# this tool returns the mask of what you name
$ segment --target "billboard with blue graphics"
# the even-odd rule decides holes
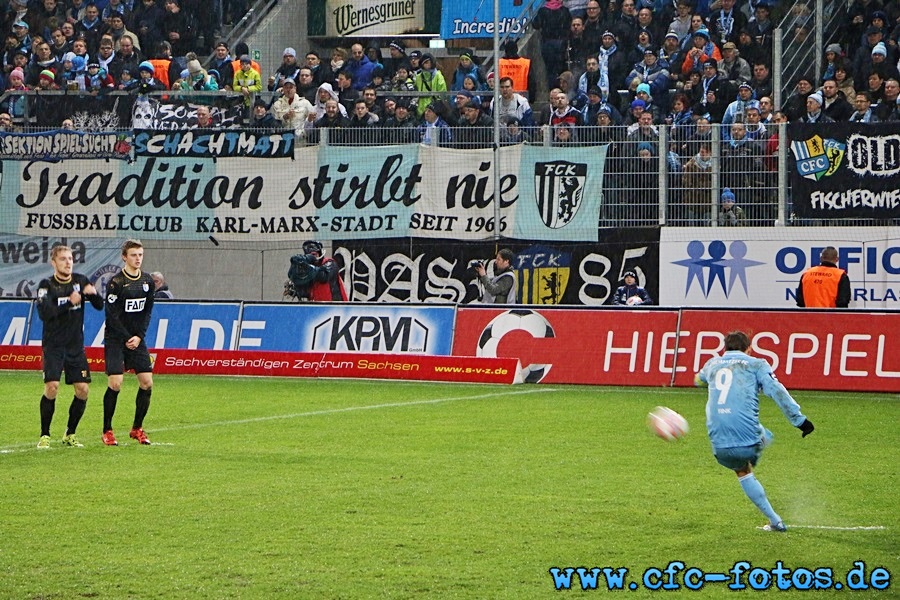
[[[29,320],[32,315],[33,302],[25,300],[0,299],[0,345],[22,345],[26,343]],[[38,318],[35,310],[33,318]]]
[[[299,305],[271,304],[244,306],[240,349],[254,348],[278,351],[301,351],[409,353],[435,355],[449,355],[451,351],[455,312],[455,306],[429,307],[335,304],[310,304]]]
[[[444,39],[469,38],[489,38],[494,36],[494,2],[486,0],[473,1],[469,0],[443,0],[442,4],[440,36]],[[498,19],[499,35],[503,36],[507,34],[517,37],[523,33],[528,21],[528,17],[522,14],[526,3],[521,0],[500,0]]]
[[[210,349],[220,350],[233,349],[240,313],[240,303],[206,303],[171,301],[155,303],[146,338],[147,344],[152,348]],[[105,313],[88,306],[85,313],[84,325],[85,345],[97,347],[103,346]],[[31,320],[27,338],[29,344],[40,344],[44,324],[35,313]],[[6,303],[0,303],[1,308]]]
[[[451,353],[456,306],[404,306],[357,304],[247,304],[223,302],[207,303],[184,301],[156,302],[146,337],[148,346],[157,349],[167,348],[217,350],[313,351],[445,355]],[[40,345],[44,325],[32,309],[32,300],[0,300],[0,345]],[[85,313],[85,346],[103,346],[104,312],[88,307]]]
[[[900,227],[830,227],[826,228],[663,228],[660,246],[660,303],[664,305],[744,308],[796,308],[796,292],[802,273],[811,266],[818,265],[821,251],[827,246],[835,246],[839,255],[838,266],[846,271],[851,283],[851,308],[872,310],[900,308]]]

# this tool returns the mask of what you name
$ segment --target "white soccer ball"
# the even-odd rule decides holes
[[[689,426],[687,420],[680,414],[666,407],[658,406],[648,414],[647,422],[650,429],[657,436],[667,441],[673,441],[681,438],[689,432]]]
[[[635,305],[642,304],[642,299],[638,296],[635,295],[630,297],[626,300],[626,304],[629,305]]]
[[[547,319],[538,312],[528,309],[511,309],[497,315],[484,329],[479,339],[476,351],[476,357],[497,357],[497,349],[502,338],[512,331],[525,331],[534,338],[538,339],[555,337],[554,329]],[[538,383],[546,376],[552,365],[548,364],[530,364],[522,367],[524,383]]]

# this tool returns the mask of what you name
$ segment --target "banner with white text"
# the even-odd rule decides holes
[[[443,0],[441,7],[441,20],[440,35],[442,39],[473,38],[491,38],[494,34],[494,2],[474,2],[470,0]],[[526,3],[521,0],[500,0],[497,18],[499,34],[502,37],[508,34],[517,39],[524,32],[528,22],[526,18],[521,16]]]
[[[319,240],[397,237],[450,238],[460,240],[491,240],[497,232],[504,238],[563,241],[597,241],[606,147],[568,149],[516,146],[500,148],[500,207],[493,206],[494,155],[488,150],[463,151],[415,145],[384,147],[295,147],[293,162],[264,159],[257,152],[272,156],[274,141],[263,135],[247,157],[193,157],[171,145],[171,157],[158,142],[151,146],[161,153],[137,157],[133,162],[94,160],[60,163],[3,161],[4,175],[0,189],[0,232],[28,235],[60,235],[90,237],[138,237],[148,239],[241,241],[291,241],[313,235]]]
[[[635,271],[640,285],[646,288],[656,303],[659,292],[659,228],[603,229],[599,243],[532,242],[514,241],[497,243],[415,239],[343,240],[334,242],[333,256],[344,265],[343,277],[350,300],[360,302],[389,302],[468,303],[477,302],[483,292],[473,267],[474,262],[483,263],[489,276],[494,274],[494,260],[500,248],[509,248],[515,254],[511,265],[518,282],[517,303],[549,305],[609,305],[625,271]]]
[[[790,172],[793,209],[798,217],[832,219],[849,218],[900,219],[900,122],[886,122],[873,125],[841,122],[824,124],[790,123],[788,131],[793,162]]]
[[[458,312],[453,354],[518,358],[525,382],[642,386],[693,386],[693,376],[709,358],[724,351],[724,334],[737,328],[747,332],[753,341],[753,353],[769,361],[779,379],[790,389],[900,392],[900,338],[894,333],[900,329],[900,313],[840,312],[803,310],[785,311],[668,310],[664,309],[563,309],[524,307],[517,309],[461,307]]]

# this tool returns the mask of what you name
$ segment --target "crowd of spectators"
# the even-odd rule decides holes
[[[187,89],[206,90],[227,89],[233,86],[232,72],[204,71],[200,81],[200,58],[208,54],[224,24],[241,19],[247,10],[247,0],[9,0],[0,4],[0,26],[6,33],[0,75],[0,89],[8,91],[50,91],[64,89],[97,95],[116,90],[143,92],[160,89]],[[27,100],[24,96],[12,96],[2,103],[0,110],[18,120],[25,114]],[[38,114],[50,100],[33,100],[30,114]],[[54,114],[51,120],[38,125],[60,125],[63,115]]]

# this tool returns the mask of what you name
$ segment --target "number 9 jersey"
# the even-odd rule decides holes
[[[766,361],[737,350],[728,350],[722,356],[710,359],[696,376],[695,381],[708,384],[708,399],[706,407],[707,429],[713,449],[752,446],[760,442],[762,429],[759,420],[759,401],[758,394],[760,390],[775,401],[779,408],[792,425],[798,426],[806,419],[801,412],[800,408],[783,385],[778,381],[770,366]]]

